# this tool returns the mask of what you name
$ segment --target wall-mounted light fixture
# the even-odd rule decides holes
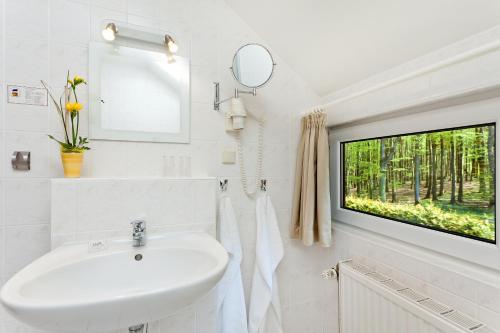
[[[120,26],[119,28],[114,22],[107,23],[102,31],[102,36],[105,40],[110,42],[115,40],[117,37],[136,40],[149,43],[156,44],[160,44],[166,47],[166,54],[168,63],[175,63],[175,58],[174,56],[177,52],[179,47],[171,35],[168,34],[164,35],[159,34]]]
[[[178,49],[178,45],[176,44],[174,40],[169,34],[165,35],[165,43],[167,51],[167,59],[168,63],[174,63],[175,61],[175,59],[174,54],[177,53]]]
[[[167,47],[171,53],[176,54],[178,50],[178,46],[174,40],[169,34],[165,35],[165,42],[167,46]]]
[[[108,23],[104,29],[102,30],[102,34],[103,38],[107,41],[111,41],[115,40],[117,32],[118,32],[116,25],[113,23]]]

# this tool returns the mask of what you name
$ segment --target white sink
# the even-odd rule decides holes
[[[165,235],[149,237],[145,246],[134,248],[129,240],[109,240],[104,249],[90,251],[88,243],[65,245],[57,248],[29,265],[12,277],[2,288],[0,296],[2,302],[11,314],[26,324],[53,332],[91,332],[112,330],[157,320],[194,302],[210,291],[223,276],[228,260],[228,255],[221,245],[209,235],[202,233],[170,233]],[[135,258],[143,255],[140,261]]]

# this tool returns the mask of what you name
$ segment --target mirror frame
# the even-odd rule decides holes
[[[260,88],[267,84],[270,81],[274,74],[276,63],[269,49],[263,45],[258,43],[248,43],[238,48],[233,57],[232,64],[230,68],[232,74],[234,79],[241,85],[247,88],[251,89],[255,89]],[[234,67],[235,60],[240,50],[251,45],[256,45],[261,47],[265,49],[267,52],[272,62],[272,69],[271,73],[267,79],[266,81],[259,85],[254,87],[243,84],[236,76],[235,74]]]
[[[169,143],[190,143],[191,119],[191,62],[189,57],[183,57],[188,69],[188,77],[183,83],[184,87],[183,91],[181,109],[181,131],[178,133],[154,132],[130,131],[124,131],[105,129],[101,128],[100,117],[101,113],[100,88],[100,82],[99,77],[101,62],[97,53],[108,47],[123,47],[156,52],[160,52],[160,49],[144,48],[134,44],[94,42],[90,42],[88,51],[89,53],[89,118],[89,136],[91,140],[117,141],[134,142]]]

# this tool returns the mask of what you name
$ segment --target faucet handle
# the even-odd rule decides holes
[[[136,220],[134,220],[130,223],[133,227],[134,232],[144,232],[146,228],[146,221],[138,219]]]

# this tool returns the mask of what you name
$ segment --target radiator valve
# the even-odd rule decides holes
[[[335,268],[325,269],[321,274],[321,277],[326,280],[335,279],[337,279],[337,272]]]

